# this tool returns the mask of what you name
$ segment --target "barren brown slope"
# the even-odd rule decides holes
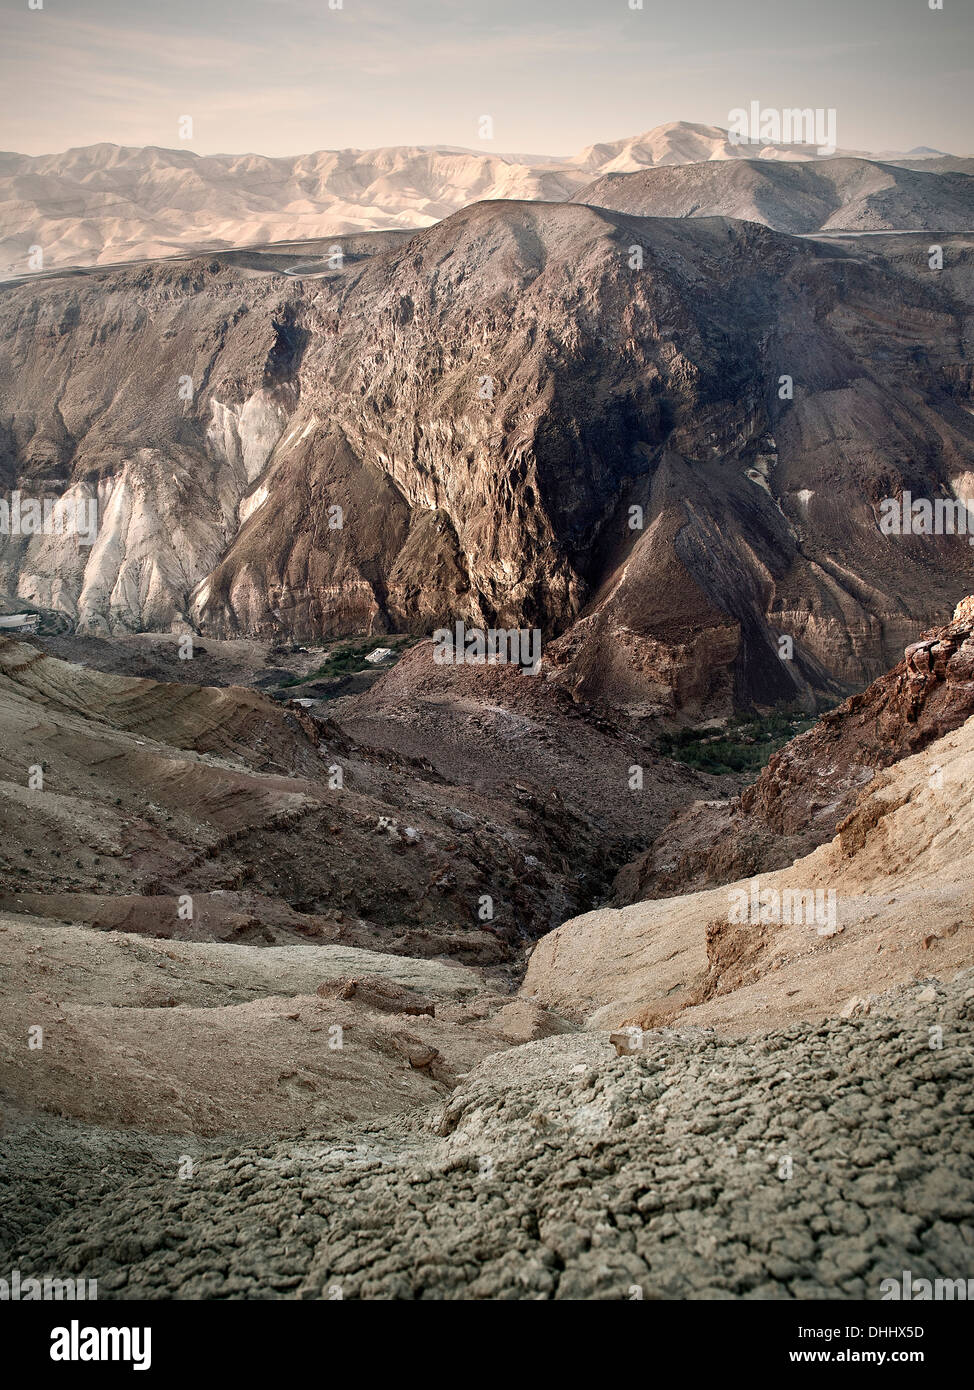
[[[476,970],[337,945],[210,944],[150,941],[122,932],[99,932],[31,916],[0,914],[0,1094],[6,1105],[64,1115],[115,1128],[128,1125],[157,1133],[214,1134],[322,1130],[432,1103],[447,1094],[457,1077],[490,1052],[567,1025],[489,988]],[[31,1028],[43,1028],[43,1047],[31,1050],[21,1043]]]
[[[636,136],[594,144],[568,158],[493,153],[465,148],[398,146],[370,149],[323,150],[288,158],[252,154],[199,156],[185,148],[129,147],[103,143],[35,157],[0,152],[0,277],[27,271],[31,246],[43,244],[46,266],[106,264],[208,248],[214,249],[384,229],[424,227],[481,198],[567,199],[599,172],[713,159],[736,160],[750,156],[750,147],[731,144],[726,129],[676,120]],[[762,148],[761,160],[816,159],[814,146],[780,145]]]
[[[0,642],[0,794],[5,828],[0,901],[13,910],[171,939],[276,942],[315,940],[498,965],[516,960],[523,943],[604,896],[615,871],[691,796],[712,794],[727,784],[662,763],[638,734],[575,705],[564,691],[509,670],[479,674],[468,668],[452,683],[432,661],[429,643],[409,655],[417,694],[404,672],[357,713],[356,701],[342,701],[334,719],[315,719],[250,690],[142,680],[91,670],[47,656],[26,643]],[[633,761],[644,762],[657,795],[635,800],[626,783]]]

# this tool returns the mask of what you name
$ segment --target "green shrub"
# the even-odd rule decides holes
[[[673,733],[663,733],[658,737],[657,748],[660,753],[697,770],[714,774],[739,773],[758,770],[764,766],[772,755],[794,737],[812,727],[816,720],[803,712],[785,709],[765,716],[736,715],[729,719],[725,728],[682,729]]]
[[[328,650],[326,658],[322,665],[303,676],[295,676],[281,681],[278,688],[283,689],[363,671],[388,669],[388,665],[383,667],[374,667],[364,659],[375,647],[386,646],[396,651],[396,660],[409,646],[414,645],[418,638],[408,636],[388,637],[380,636],[360,639],[348,639],[337,642]]]

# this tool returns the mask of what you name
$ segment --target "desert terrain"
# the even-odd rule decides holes
[[[873,1298],[889,1270],[937,1278],[966,1259],[974,1172],[971,1138],[974,978],[969,788],[974,750],[971,605],[961,605],[954,623],[926,634],[898,667],[784,746],[752,786],[660,757],[637,839],[653,843],[708,803],[728,818],[761,820],[761,891],[822,888],[836,892],[834,931],[806,923],[734,926],[728,904],[757,878],[575,914],[585,825],[539,795],[570,739],[576,771],[635,758],[633,733],[565,713],[556,680],[469,669],[441,686],[422,642],[363,692],[314,703],[312,714],[241,685],[203,686],[97,671],[9,640],[2,649],[6,890],[0,904],[0,1153],[12,1196],[5,1209],[3,1257],[98,1280],[100,1298]],[[797,791],[869,708],[886,715],[883,768],[849,769],[849,786],[817,820],[815,847],[779,868],[766,784]],[[544,718],[545,742],[518,754],[479,793],[508,824],[487,821],[477,795],[458,800],[490,716],[489,743],[518,748],[518,723]],[[609,846],[620,781],[589,785],[588,833]],[[497,928],[456,924],[458,900],[489,885],[498,896]],[[510,906],[501,890],[504,843],[538,861]],[[393,786],[409,785],[417,843],[390,834]],[[144,658],[175,664],[171,642],[119,643],[121,665]],[[207,655],[236,676],[260,666],[253,643],[227,658],[221,645]],[[25,790],[8,750],[44,764],[46,791]],[[350,773],[344,791],[326,796],[321,765],[340,751]],[[413,711],[406,728],[380,712],[409,692]],[[604,865],[588,891],[604,901],[610,865]],[[134,791],[152,786],[150,808],[135,814]],[[622,865],[615,894],[641,870]]]
[[[0,1269],[52,1270],[95,1281],[103,1300],[878,1300],[884,1278],[966,1278],[974,1242],[974,566],[974,163],[962,153],[736,145],[721,126],[675,122],[558,158],[415,144],[272,158],[98,143],[48,155],[0,154],[0,1018]],[[44,497],[51,524],[14,527],[14,499]],[[957,527],[913,527],[910,498]],[[89,534],[53,522],[87,516]]]

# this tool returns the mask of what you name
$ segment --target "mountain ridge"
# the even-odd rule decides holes
[[[888,163],[845,157],[810,162],[782,162],[747,159],[678,166],[657,166],[630,173],[606,172],[570,200],[646,216],[725,216],[757,222],[791,234],[806,235],[821,231],[869,232],[898,230],[967,231],[974,229],[974,176],[961,172],[925,173]]]
[[[0,153],[0,277],[8,278],[40,267],[30,263],[32,248],[40,247],[45,268],[145,259],[175,253],[395,228],[417,229],[435,222],[475,200],[505,197],[568,200],[600,174],[697,162],[754,159],[769,163],[820,159],[814,147],[802,145],[734,146],[723,128],[672,121],[642,134],[594,144],[571,156],[521,156],[437,146],[388,146],[371,149],[321,150],[289,157],[248,154],[198,155],[186,148],[117,146],[107,142],[39,156]],[[931,159],[955,159],[938,153]]]
[[[57,537],[24,538],[4,550],[3,584],[10,599],[63,613],[87,632],[195,628],[216,637],[285,633],[298,639],[398,630],[422,635],[461,617],[476,625],[544,627],[548,661],[579,696],[654,710],[725,708],[729,699],[809,697],[873,679],[969,589],[970,552],[962,537],[882,537],[875,510],[883,496],[951,496],[974,474],[971,378],[962,349],[970,316],[969,245],[956,241],[941,277],[922,271],[910,238],[870,242],[868,256],[723,218],[647,219],[571,203],[479,202],[389,248],[353,247],[339,269],[327,270],[327,246],[303,279],[217,257],[10,287],[0,296],[1,480],[12,490],[55,481],[62,496],[99,495],[102,529],[89,554]],[[780,402],[777,382],[786,369],[797,386],[793,402]],[[666,600],[661,575],[681,575],[680,599]],[[190,403],[176,389],[183,374],[202,384]],[[779,635],[795,639],[795,660],[778,659]],[[628,526],[631,507],[643,508],[643,530]],[[333,506],[343,508],[340,528],[327,524]]]

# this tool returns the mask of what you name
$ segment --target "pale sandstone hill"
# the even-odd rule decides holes
[[[336,945],[222,945],[148,940],[123,932],[100,932],[39,917],[0,913],[0,1091],[7,1103],[117,1127],[132,1126],[154,1132],[204,1135],[329,1127],[413,1108],[443,1097],[461,1074],[490,1052],[568,1026],[530,1005],[518,1005],[488,988],[475,970]],[[44,1048],[32,1053],[22,1042],[31,1027],[44,1028]]]
[[[27,272],[30,247],[42,246],[45,267],[105,264],[207,248],[224,248],[381,229],[424,227],[481,198],[567,200],[598,173],[696,161],[759,158],[764,161],[817,159],[816,149],[802,145],[736,146],[720,128],[676,121],[634,137],[598,144],[565,158],[497,154],[484,150],[402,146],[363,150],[320,151],[291,158],[270,158],[255,154],[198,156],[186,149],[134,148],[100,144],[37,157],[0,153],[0,278]]]
[[[531,957],[523,987],[524,996],[600,1028],[629,1023],[651,1028],[676,1020],[742,1033],[798,1019],[818,1019],[837,1013],[854,998],[862,1000],[934,970],[945,978],[974,962],[974,878],[970,855],[974,826],[970,789],[974,768],[974,717],[956,730],[872,780],[839,836],[788,868],[760,875],[759,890],[835,890],[838,932],[820,935],[816,924],[730,923],[735,890],[751,891],[749,879],[705,892],[590,913],[565,924],[539,942]]]

